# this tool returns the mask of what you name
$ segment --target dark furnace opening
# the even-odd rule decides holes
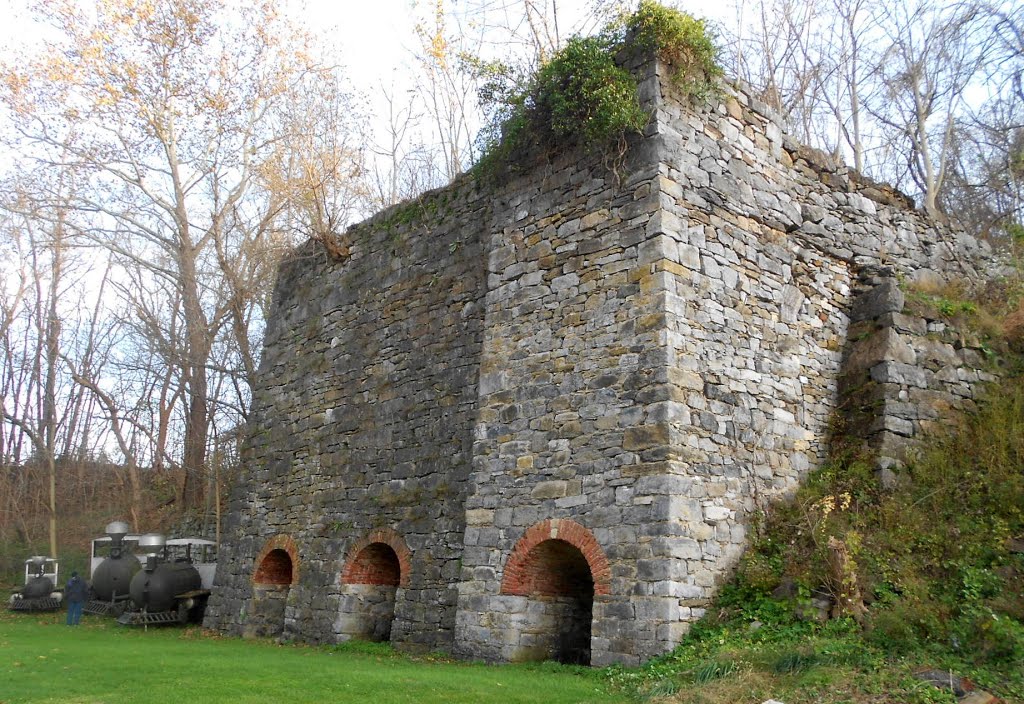
[[[345,582],[353,584],[365,584],[398,587],[400,581],[400,562],[395,550],[385,543],[373,543],[359,552],[346,574]]]
[[[390,641],[395,609],[396,592],[401,580],[401,568],[398,555],[392,547],[384,543],[372,543],[358,553],[344,572],[342,579],[343,585],[350,585],[347,597],[342,599],[342,611],[349,614],[342,632],[351,637],[374,641]]]
[[[279,547],[268,552],[259,563],[253,576],[254,587],[245,634],[257,637],[278,637],[284,633],[288,599],[295,576],[295,566],[289,552]]]
[[[265,556],[255,573],[254,580],[257,584],[266,585],[290,585],[293,579],[293,567],[291,557],[284,549],[273,549]]]
[[[538,623],[534,624],[548,635],[547,641],[548,657],[561,663],[590,665],[591,628],[594,596],[594,582],[590,567],[583,553],[570,543],[556,539],[542,541],[528,553],[524,561],[523,570],[526,576],[525,593],[546,606],[539,611]]]

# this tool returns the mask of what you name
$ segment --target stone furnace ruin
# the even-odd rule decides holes
[[[632,66],[652,119],[615,173],[597,156],[568,152],[496,186],[467,179],[375,216],[347,232],[348,256],[339,262],[313,242],[293,254],[280,273],[252,408],[243,475],[232,494],[215,586],[204,624],[226,632],[323,642],[365,638],[492,661],[547,659],[594,664],[637,663],[672,649],[704,610],[743,552],[751,513],[789,494],[826,456],[831,420],[855,388],[863,442],[873,448],[882,474],[897,463],[920,430],[971,399],[973,383],[986,377],[970,341],[948,338],[941,325],[903,313],[902,281],[976,278],[989,253],[977,242],[914,211],[900,194],[865,181],[784,135],[779,117],[737,88],[713,106],[696,106],[676,93],[664,65],[651,61]]]

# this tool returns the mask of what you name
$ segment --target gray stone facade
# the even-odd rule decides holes
[[[747,517],[762,503],[786,497],[826,455],[830,419],[840,406],[840,379],[866,376],[879,402],[867,435],[887,469],[928,422],[971,396],[973,383],[985,377],[977,351],[928,338],[931,323],[905,316],[888,287],[896,278],[979,278],[988,253],[983,245],[910,209],[897,194],[861,180],[785,136],[776,116],[735,88],[715,107],[697,108],[675,94],[663,65],[635,65],[652,119],[616,174],[587,154],[565,154],[498,187],[464,180],[411,204],[393,208],[350,230],[351,255],[338,263],[310,243],[282,266],[253,403],[244,475],[232,495],[206,626],[233,633],[268,634],[317,642],[384,636],[403,648],[448,650],[464,657],[502,661],[551,657],[572,662],[635,664],[672,648],[701,614],[745,548]]]

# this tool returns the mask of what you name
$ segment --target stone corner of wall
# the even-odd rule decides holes
[[[971,335],[957,329],[940,315],[911,304],[894,275],[861,279],[861,289],[853,304],[839,387],[840,407],[844,415],[848,439],[860,442],[874,463],[883,485],[892,486],[897,472],[927,436],[948,422],[950,417],[973,408],[975,395],[980,386],[996,378],[985,357],[981,342]]]

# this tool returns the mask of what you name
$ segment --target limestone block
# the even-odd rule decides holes
[[[848,369],[869,369],[882,361],[891,361],[913,366],[917,361],[917,355],[911,345],[894,328],[888,327],[870,333],[864,338],[854,342],[847,363]]]
[[[551,499],[564,497],[571,493],[578,494],[580,490],[580,484],[579,479],[573,482],[561,480],[551,480],[538,483],[531,491],[531,496],[536,499]]]
[[[850,316],[852,322],[874,319],[889,313],[901,313],[905,300],[904,295],[895,279],[887,279],[854,301]]]
[[[493,524],[494,520],[495,511],[491,509],[470,509],[466,511],[466,521],[467,525],[478,526]]]
[[[952,345],[944,343],[940,341],[928,338],[923,338],[916,341],[914,345],[918,348],[922,360],[926,363],[933,363],[932,369],[941,366],[959,366],[961,362],[960,358],[957,354]]]
[[[703,510],[705,523],[716,524],[731,518],[733,513],[731,510],[725,507],[716,505],[707,505]]]
[[[870,374],[873,380],[880,383],[891,383],[920,388],[928,388],[928,373],[923,369],[907,364],[886,361],[872,367]]]

